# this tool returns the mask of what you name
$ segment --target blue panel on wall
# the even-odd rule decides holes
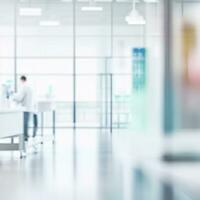
[[[146,76],[146,49],[144,48],[133,48],[132,51],[133,62],[132,69],[133,75],[132,84],[134,89],[140,89],[145,88]]]

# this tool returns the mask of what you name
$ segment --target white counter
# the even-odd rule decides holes
[[[41,100],[37,102],[37,108],[38,112],[46,112],[55,110],[55,103],[53,101],[47,100]]]
[[[7,108],[5,109],[0,109],[0,138],[4,137],[8,137],[14,135],[22,134],[23,132],[23,110],[18,108],[12,109]]]
[[[0,139],[9,138],[19,137],[19,143],[15,144],[11,142],[12,143],[0,143],[0,150],[3,151],[20,151],[22,158],[22,154],[25,150],[23,132],[23,109],[19,108],[1,108],[0,111]]]

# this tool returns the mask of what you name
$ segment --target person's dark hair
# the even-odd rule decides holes
[[[25,81],[27,80],[27,77],[23,75],[23,76],[20,77],[20,80]]]

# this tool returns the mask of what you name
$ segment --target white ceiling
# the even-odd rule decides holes
[[[72,25],[73,21],[73,4],[70,2],[73,0],[18,0],[17,9],[17,24],[21,26],[27,25],[32,26],[38,25],[40,20],[58,20],[64,25]],[[85,5],[88,0],[75,0],[79,3],[76,4],[76,23],[79,25],[83,24],[83,25],[87,24],[91,25],[96,24],[94,25],[102,24],[107,25],[105,24],[110,24],[111,18],[111,5],[110,0],[95,0],[104,8],[102,12],[82,12],[81,9],[82,6]],[[0,0],[0,24],[9,25],[14,23],[15,16],[14,13],[14,0]],[[115,0],[113,12],[114,17],[118,23],[125,23],[124,20],[125,16],[129,13],[132,8],[132,0]],[[28,6],[35,7],[41,7],[43,11],[43,15],[40,17],[25,17],[19,16],[19,8]],[[138,8],[142,12],[144,4],[142,3],[138,3]],[[156,7],[156,4],[151,5]],[[139,2],[143,2],[142,0]],[[127,3],[120,3],[125,2]]]
[[[48,3],[46,4],[51,3],[60,3],[67,2],[71,2],[74,0],[19,0],[17,1],[22,3],[24,2],[28,3],[26,2],[31,3]],[[113,2],[111,1],[119,2],[117,1],[122,2],[132,2],[132,0],[94,0],[97,2]],[[78,2],[87,2],[90,0],[75,0]],[[144,0],[135,0],[138,2],[142,2]]]

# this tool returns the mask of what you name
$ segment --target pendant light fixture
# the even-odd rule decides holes
[[[132,9],[128,16],[127,15],[125,19],[126,21],[129,25],[145,25],[146,23],[145,19],[144,18],[138,11],[136,8],[136,0],[133,0]]]

